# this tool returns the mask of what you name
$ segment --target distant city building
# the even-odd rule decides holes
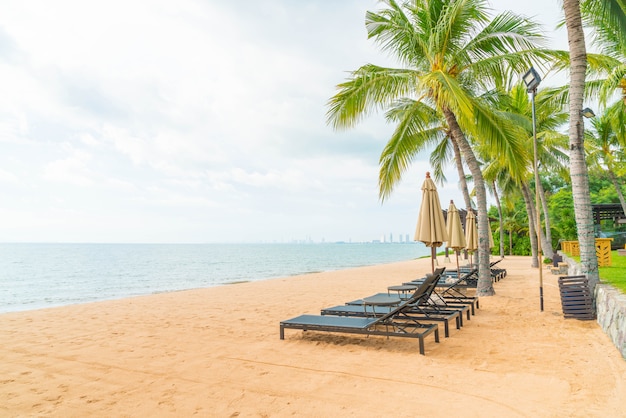
[[[411,242],[410,241],[409,236],[409,233],[408,235],[407,233],[405,238],[407,243]]]

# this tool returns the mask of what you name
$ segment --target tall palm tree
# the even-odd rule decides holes
[[[496,114],[478,98],[475,92],[487,89],[494,85],[494,80],[511,73],[522,74],[533,58],[547,58],[540,46],[542,38],[538,25],[508,12],[489,19],[486,0],[415,0],[401,4],[394,0],[383,0],[385,8],[378,12],[366,12],[366,25],[369,38],[374,39],[382,49],[395,55],[404,67],[399,69],[387,68],[368,64],[351,73],[349,80],[338,86],[339,92],[329,100],[328,122],[335,128],[351,127],[370,111],[385,108],[403,98],[410,98],[428,105],[442,115],[452,140],[458,145],[463,158],[473,177],[478,214],[479,248],[479,279],[477,295],[489,295],[494,294],[489,271],[489,229],[486,200],[486,189],[479,162],[466,135],[470,135],[492,146],[497,157],[516,171],[517,157],[523,152],[516,127]],[[394,184],[381,184],[381,196],[392,188]],[[404,171],[406,167],[399,167],[399,171]]]
[[[595,240],[590,195],[588,172],[584,157],[582,108],[585,83],[585,73],[587,65],[586,50],[579,0],[564,0],[563,5],[566,23],[570,53],[570,78],[569,101],[570,124],[569,131],[570,155],[570,171],[575,214],[580,252],[582,271],[587,277],[592,289],[599,280],[598,271],[598,263],[595,250]]]
[[[621,186],[621,182],[616,173],[617,169],[617,165],[624,162],[623,153],[620,143],[611,123],[611,116],[608,111],[600,116],[592,119],[592,130],[585,130],[585,146],[588,160],[590,164],[597,167],[606,172],[613,185],[615,188],[623,210],[626,214],[626,201]]]
[[[564,175],[570,162],[567,154],[567,137],[558,130],[568,121],[569,116],[563,107],[556,101],[552,100],[555,89],[541,89],[537,95],[536,100],[536,119],[538,162],[538,168],[539,172]],[[534,186],[537,188],[544,219],[545,226],[542,230],[542,249],[546,257],[553,259],[554,255],[552,244],[551,221],[548,209],[547,196],[541,181]],[[530,102],[527,107],[529,119],[531,117]],[[533,132],[529,130],[529,139]],[[540,180],[545,176],[539,175]]]
[[[495,180],[491,180],[489,184],[489,188],[495,200],[498,213],[498,219],[499,243],[499,253],[501,258],[504,258],[504,218],[502,206],[499,195],[497,186]]]
[[[554,99],[554,89],[541,89],[536,96],[536,117],[538,156],[538,167],[539,171],[560,172],[564,171],[567,162],[566,147],[566,137],[557,130],[567,121],[567,116],[560,101]],[[525,134],[524,139],[525,143],[531,143],[533,134],[532,115],[532,106],[525,87],[517,83],[505,91],[494,92],[487,96],[491,106],[497,109],[523,129]],[[527,164],[522,172],[502,174],[502,168],[497,164],[491,163],[485,173],[485,178],[496,179],[501,183],[507,178],[519,187],[530,187],[530,180],[533,176],[530,158],[527,158]],[[542,246],[546,257],[553,258],[552,239],[550,229],[550,219],[547,201],[541,182],[534,186],[539,188],[539,194],[544,219],[545,229],[541,229]],[[525,202],[532,211],[529,215],[529,221],[537,216],[535,212],[533,201]],[[533,259],[532,266],[537,268],[540,264],[537,259]],[[533,255],[537,254],[536,248],[533,248]],[[487,155],[485,160],[491,160]],[[534,245],[537,241],[531,240]]]
[[[586,275],[593,290],[599,280],[597,259],[595,249],[594,225],[591,207],[588,173],[584,154],[582,109],[585,86],[585,74],[587,66],[587,59],[585,39],[582,21],[580,0],[563,0],[563,7],[568,37],[570,56],[570,78],[569,103],[570,125],[569,129],[570,163],[570,173],[572,181],[572,189],[579,244],[582,273]],[[616,33],[622,43],[626,40],[626,20],[622,0],[583,0],[584,4],[590,6],[596,16],[604,16],[607,23],[619,29]]]

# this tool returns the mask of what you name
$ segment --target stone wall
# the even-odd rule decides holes
[[[595,288],[597,321],[604,331],[611,339],[626,360],[626,295],[608,284],[598,284]]]

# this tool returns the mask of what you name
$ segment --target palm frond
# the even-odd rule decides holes
[[[414,71],[402,69],[391,69],[368,64],[353,72],[349,80],[337,86],[339,91],[328,102],[327,123],[335,129],[348,128],[352,127],[371,111],[375,109],[382,109],[391,103],[397,98],[407,95],[412,91],[417,75]]]
[[[439,141],[445,136],[445,131],[435,110],[421,102],[407,99],[403,99],[395,103],[387,113],[387,119],[397,122],[396,128],[381,154],[379,162],[379,197],[384,201],[390,194],[418,153],[434,142]]]

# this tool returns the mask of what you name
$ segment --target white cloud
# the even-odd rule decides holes
[[[14,173],[10,172],[0,169],[0,182],[5,183],[19,184],[19,181],[17,177]]]
[[[23,0],[5,0],[0,18],[0,121],[0,192],[5,196],[0,229],[3,239],[17,241],[269,241],[310,236],[329,240],[376,239],[383,233],[410,233],[414,226],[427,157],[420,158],[384,205],[377,199],[378,157],[391,131],[380,115],[373,115],[351,130],[335,133],[326,123],[327,100],[350,71],[366,63],[395,65],[365,37],[364,11],[379,8],[377,0],[319,1],[294,2],[283,0],[222,2],[218,1],[113,0],[106,2]],[[455,194],[456,176],[452,169],[442,194]]]
[[[89,186],[93,184],[92,178],[93,174],[87,166],[92,158],[90,154],[83,151],[73,149],[69,144],[62,144],[69,154],[68,156],[62,159],[53,161],[44,165],[43,179],[47,181],[67,183],[79,186]]]

